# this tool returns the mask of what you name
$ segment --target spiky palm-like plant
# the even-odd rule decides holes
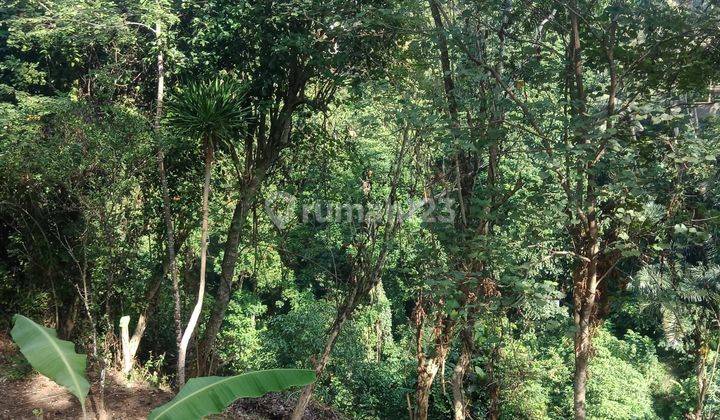
[[[678,263],[676,268],[650,266],[644,267],[633,279],[631,287],[660,311],[665,339],[671,348],[682,349],[683,342],[690,334],[698,322],[707,320],[715,324],[717,312],[720,307],[720,265],[705,265],[681,267]]]
[[[241,85],[231,80],[217,78],[209,81],[189,84],[172,97],[167,106],[167,121],[172,128],[182,134],[200,141],[204,156],[204,177],[202,201],[201,258],[199,289],[197,300],[181,339],[178,351],[177,372],[178,387],[185,383],[185,361],[188,344],[196,326],[201,312],[204,297],[207,255],[209,192],[215,148],[232,147],[232,140],[240,131],[245,124],[247,113],[243,105],[243,89]]]
[[[179,133],[201,141],[205,153],[212,152],[214,148],[228,146],[245,124],[248,115],[247,110],[243,105],[244,99],[244,86],[237,82],[230,79],[216,78],[208,81],[190,83],[171,97],[167,107],[167,123]]]
[[[633,280],[632,286],[643,297],[660,311],[664,335],[669,346],[681,351],[687,348],[696,354],[696,372],[698,387],[698,393],[693,418],[702,419],[705,401],[709,390],[714,381],[720,344],[716,351],[709,375],[707,371],[710,335],[720,325],[720,266],[715,264],[686,266],[676,262],[674,265],[661,267],[649,266],[641,270]]]

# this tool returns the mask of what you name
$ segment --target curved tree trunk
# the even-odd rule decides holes
[[[171,274],[173,281],[173,288],[174,292],[178,291],[177,273],[175,257],[175,235],[170,210],[170,201],[166,174],[164,166],[164,152],[163,147],[160,143],[160,126],[164,108],[165,73],[164,66],[164,58],[162,42],[162,29],[161,22],[157,21],[155,25],[155,35],[158,46],[157,65],[157,81],[156,104],[153,128],[158,142],[157,161],[161,184],[161,189],[163,201],[163,210],[167,241],[167,259],[163,264],[163,274],[154,278],[148,288],[144,297],[145,306],[138,319],[132,335],[129,339],[128,345],[130,369],[147,326],[147,320],[153,313],[157,304],[161,284],[167,271]],[[180,323],[179,294],[175,293],[175,319],[178,347],[182,331]],[[123,369],[127,374],[128,365],[126,364]]]
[[[315,371],[318,378],[323,374],[324,370],[328,363],[333,349],[343,325],[347,321],[349,314],[353,310],[347,306],[339,312],[330,330],[322,353],[316,364]],[[315,382],[304,387],[291,416],[291,420],[300,420],[305,412],[314,391]]]
[[[205,169],[203,189],[202,208],[201,251],[200,279],[198,289],[198,295],[195,307],[192,312],[185,330],[181,339],[178,357],[178,388],[185,384],[185,362],[188,345],[196,327],[202,308],[204,299],[207,257],[208,224],[209,214],[209,196],[213,157],[212,143],[207,139],[205,141]]]
[[[249,181],[244,184],[240,192],[240,198],[236,204],[228,231],[221,268],[221,279],[211,314],[207,322],[203,336],[198,346],[198,361],[199,375],[207,375],[213,373],[214,344],[223,322],[233,289],[242,288],[242,282],[234,286],[233,281],[245,224],[258,191],[260,185],[266,174],[267,168],[263,163],[253,174]]]
[[[123,373],[128,373],[134,364],[135,356],[147,326],[147,321],[154,311],[156,306],[159,295],[159,290],[164,276],[158,274],[152,281],[145,294],[145,307],[139,316],[132,336],[128,338],[128,354],[126,355],[128,359],[127,363],[123,369]]]

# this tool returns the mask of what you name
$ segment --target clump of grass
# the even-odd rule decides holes
[[[33,369],[26,359],[19,353],[15,353],[13,354],[0,354],[0,383],[8,381],[14,381],[23,379],[27,377],[32,373]]]
[[[167,376],[162,374],[165,363],[165,355],[164,353],[154,357],[151,352],[147,361],[135,367],[131,373],[130,379],[134,381],[145,382],[157,388],[165,390],[170,390],[169,379]]]

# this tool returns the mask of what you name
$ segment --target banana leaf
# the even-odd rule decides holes
[[[153,410],[149,415],[148,419],[196,420],[210,414],[221,413],[233,402],[239,398],[248,397],[259,397],[269,392],[281,391],[294,386],[302,386],[312,383],[315,379],[315,374],[312,370],[290,369],[275,369],[248,373],[229,377],[204,377],[191,379],[170,402]]]
[[[90,386],[85,377],[86,361],[86,355],[75,353],[73,342],[58,339],[56,331],[38,324],[28,318],[18,314],[13,317],[14,325],[11,334],[14,342],[18,344],[20,350],[35,370],[67,389],[78,398],[84,411],[86,397],[89,391]]]

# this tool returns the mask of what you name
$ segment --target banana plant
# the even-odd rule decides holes
[[[198,420],[207,415],[222,412],[234,401],[240,398],[259,397],[269,392],[277,392],[296,386],[305,386],[315,381],[315,374],[313,370],[293,369],[271,369],[227,377],[203,377],[191,379],[171,401],[153,410],[149,415],[148,419]],[[18,314],[13,317],[14,326],[10,335],[35,370],[67,389],[77,397],[85,414],[85,402],[90,386],[85,375],[87,355],[75,353],[73,343],[58,339],[56,331],[38,324],[26,317]]]
[[[195,420],[211,414],[221,413],[234,401],[240,398],[253,397],[259,397],[269,392],[281,391],[291,387],[308,385],[316,379],[314,371],[298,369],[274,369],[249,373],[228,377],[204,377],[191,379],[180,391],[173,400],[157,408],[150,413],[148,420]]]
[[[91,386],[85,376],[85,372],[87,361],[86,355],[76,353],[72,342],[57,339],[57,332],[53,329],[44,327],[21,315],[17,314],[13,317],[14,326],[11,331],[11,335],[14,341],[19,347],[22,353],[35,370],[67,389],[78,398],[82,408],[85,413],[85,400]]]

